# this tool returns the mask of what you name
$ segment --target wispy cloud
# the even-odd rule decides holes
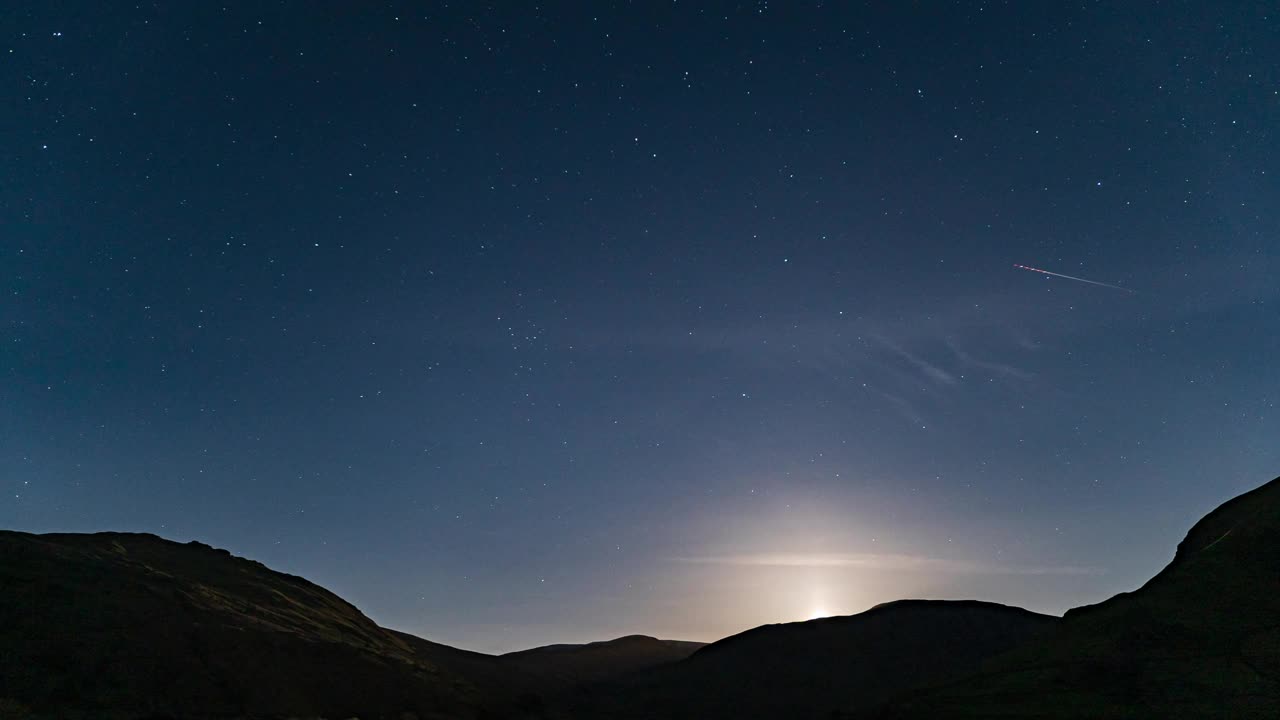
[[[914,404],[902,397],[886,391],[872,388],[873,392],[884,398],[897,413],[913,425],[920,426],[926,425],[928,422],[922,413],[918,410]]]
[[[876,341],[882,346],[906,361],[932,380],[940,384],[953,385],[957,382],[955,375],[918,355],[907,350],[900,345],[882,336],[875,336]]]
[[[826,381],[826,393],[871,414],[896,417],[915,427],[943,425],[975,392],[1022,391],[1040,376],[1031,369],[1045,356],[1031,357],[1038,346],[1032,328],[1041,327],[1030,321],[1037,309],[1029,303],[1000,295],[986,294],[886,309],[826,314],[772,312],[726,324],[690,319],[682,326],[660,316],[620,326],[600,324],[578,329],[576,336],[564,339],[585,354],[683,354],[689,362],[717,368],[715,379],[690,381],[717,384],[743,370],[754,373],[764,370],[818,387],[815,382]],[[1054,325],[1054,332],[1067,332],[1062,325]]]
[[[1031,373],[1011,365],[980,359],[963,350],[954,340],[947,338],[945,343],[951,352],[964,364],[1006,377],[1010,377],[1020,380],[1029,380],[1033,377]]]
[[[918,555],[874,553],[758,553],[754,554],[699,556],[674,558],[679,563],[748,567],[842,568],[900,571],[913,571],[976,575],[1044,575],[1089,576],[1106,574],[1106,569],[1086,566],[1032,565],[1011,565],[976,563]]]

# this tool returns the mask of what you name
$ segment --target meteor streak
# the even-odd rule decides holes
[[[1118,290],[1133,294],[1137,292],[1136,291],[1120,286],[1091,280],[1053,272],[1037,268],[1015,263],[1014,267],[1020,269],[1040,273],[1045,275],[1063,278]]]

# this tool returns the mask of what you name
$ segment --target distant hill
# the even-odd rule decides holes
[[[0,718],[22,717],[72,719],[286,717],[329,718],[500,718],[538,715],[547,695],[589,681],[687,655],[695,647],[635,637],[571,648],[534,649],[506,658],[465,651],[382,628],[346,602],[315,584],[199,543],[180,544],[151,535],[117,533],[36,535],[0,530]]]
[[[1280,482],[1279,478],[1227,502],[1193,525],[1168,566],[1136,591],[1070,611],[1055,631],[987,664],[976,676],[933,690],[911,694],[890,705],[881,718],[1280,718]]]
[[[597,689],[563,713],[568,717],[675,718],[829,718],[832,712],[848,707],[851,700],[871,706],[904,689],[951,678],[971,669],[980,661],[1014,647],[1048,630],[1059,619],[1016,608],[986,602],[907,600],[882,605],[857,615],[759,627],[703,647],[687,659]]]
[[[585,644],[569,644],[553,645],[505,654],[499,657],[504,663],[538,679],[544,688],[561,688],[595,683],[685,659],[706,644],[696,642],[663,640],[641,635],[632,635],[612,640]]]

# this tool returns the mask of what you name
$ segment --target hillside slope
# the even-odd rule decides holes
[[[1055,632],[987,664],[981,674],[948,686],[902,698],[881,716],[888,718],[1055,718],[1280,717],[1280,483],[1278,479],[1226,502],[1193,526],[1167,567],[1136,591],[1070,611]]]
[[[882,605],[857,615],[759,627],[703,647],[686,660],[599,689],[565,712],[569,717],[760,718],[827,718],[834,711],[854,703],[871,705],[902,689],[950,678],[975,666],[980,660],[1007,650],[1051,628],[1057,618],[997,604],[973,601],[939,601],[907,600]]]
[[[421,718],[442,717],[470,718],[507,699],[501,688],[478,686],[430,659],[429,654],[380,627],[345,601],[304,579],[268,570],[262,565],[198,543],[180,544],[149,535],[115,533],[34,535],[0,531],[0,669],[0,697],[9,709],[23,707],[67,718],[294,716],[343,717],[397,717],[407,711]]]
[[[241,717],[394,718],[499,718],[537,716],[551,697],[576,687],[684,658],[701,645],[634,636],[584,645],[543,647],[502,656],[470,652],[380,627],[345,600],[312,583],[196,542],[182,544],[145,534],[117,533],[35,535],[0,530],[0,717],[115,718],[237,718]]]

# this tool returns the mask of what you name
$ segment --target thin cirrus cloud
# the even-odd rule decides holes
[[[1011,365],[980,359],[965,351],[953,339],[946,339],[945,344],[955,357],[967,365],[999,375],[1025,381],[1033,378],[1031,373]]]
[[[954,385],[957,381],[956,375],[914,353],[909,351],[897,343],[881,336],[872,336],[880,345],[907,362],[917,370],[935,382],[946,385]]]
[[[1106,574],[1105,568],[1064,565],[1034,565],[1024,566],[976,563],[925,556],[902,554],[867,553],[758,553],[749,554],[678,557],[674,561],[691,564],[748,567],[844,568],[896,571],[914,571],[974,575],[1042,575],[1093,576]]]

